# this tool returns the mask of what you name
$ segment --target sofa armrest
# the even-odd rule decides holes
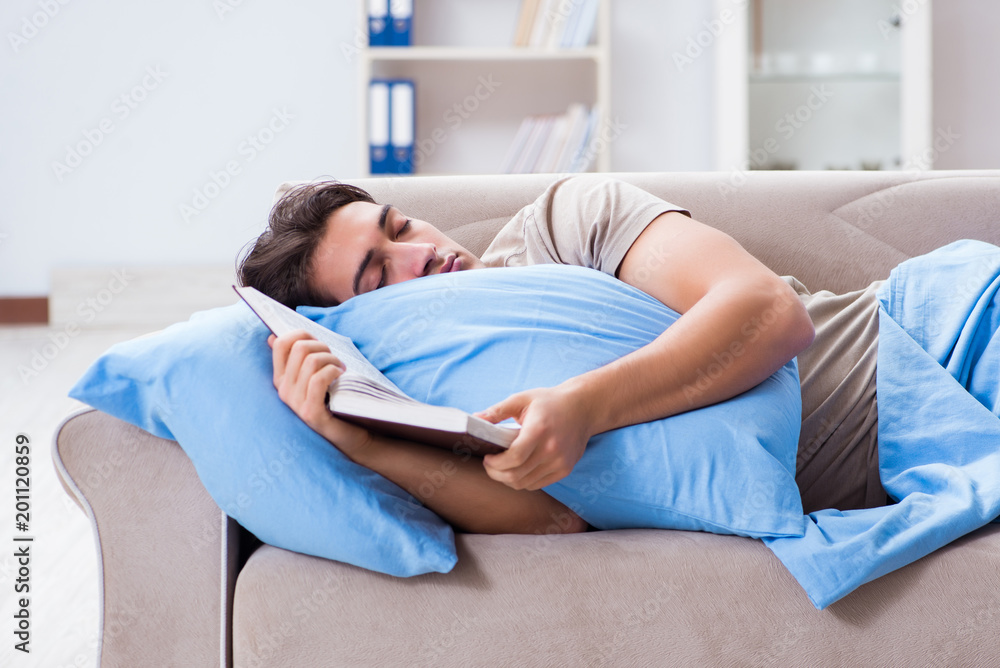
[[[98,665],[117,666],[231,666],[230,619],[240,527],[220,511],[201,483],[189,458],[175,442],[162,439],[92,408],[69,416],[56,430],[52,456],[63,486],[88,516],[93,527],[98,556],[100,607]]]

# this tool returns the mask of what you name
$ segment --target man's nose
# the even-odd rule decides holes
[[[401,263],[402,274],[399,280],[407,280],[423,276],[433,265],[434,261],[437,257],[436,247],[430,243],[414,243],[404,245],[407,247],[403,251],[404,256]]]

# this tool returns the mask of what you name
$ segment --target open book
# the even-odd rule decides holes
[[[328,405],[332,413],[340,418],[388,436],[429,444],[460,452],[468,451],[480,455],[502,452],[507,449],[518,433],[518,427],[496,425],[456,408],[429,405],[415,400],[408,396],[375,369],[350,340],[320,325],[251,287],[240,287],[233,285],[234,289],[271,331],[278,336],[297,330],[304,330],[330,347],[332,353],[344,363],[346,370],[330,387]]]

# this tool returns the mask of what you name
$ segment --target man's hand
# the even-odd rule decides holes
[[[537,490],[567,476],[581,457],[592,433],[587,406],[563,385],[550,388],[541,388],[517,393],[476,415],[494,423],[513,417],[521,426],[520,433],[506,452],[484,456],[484,463],[488,476],[516,490]]]
[[[369,431],[338,419],[328,409],[326,400],[328,388],[345,370],[343,363],[332,353],[327,345],[313,338],[310,334],[300,330],[277,337],[270,335],[267,341],[272,350],[274,372],[273,381],[279,396],[308,426],[328,440],[352,460],[357,461],[373,443],[374,439]]]

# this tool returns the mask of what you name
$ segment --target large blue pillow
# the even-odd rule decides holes
[[[457,559],[452,528],[399,487],[366,468],[356,465],[299,419],[280,399],[272,383],[272,363],[266,328],[244,303],[203,312],[154,335],[116,345],[99,358],[70,392],[71,396],[165,439],[176,439],[192,460],[200,478],[213,499],[226,512],[263,541],[290,550],[320,556],[395,575],[405,576],[452,569]]]
[[[364,294],[332,309],[299,308],[302,313],[351,338],[366,357],[403,390],[422,402],[455,406],[474,413],[520,390],[552,385],[616,359],[648,343],[678,318],[678,314],[643,292],[596,270],[564,265],[541,265],[521,268],[484,269],[420,278]],[[728,401],[661,420],[622,428],[593,437],[571,475],[543,489],[599,529],[643,527],[700,530],[757,537],[803,535],[804,519],[794,472],[802,403],[794,358],[760,385]]]

